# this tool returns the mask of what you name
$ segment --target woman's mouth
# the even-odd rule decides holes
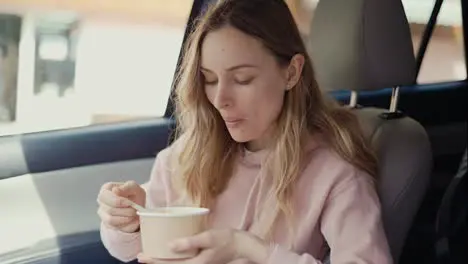
[[[243,120],[244,119],[227,119],[223,120],[225,121],[227,127],[230,128],[234,128],[240,125]]]

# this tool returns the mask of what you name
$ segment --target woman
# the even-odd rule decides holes
[[[196,258],[175,263],[224,263],[318,264],[325,254],[327,243],[330,247],[332,263],[392,263],[382,225],[379,201],[374,188],[372,178],[376,173],[376,161],[361,134],[355,117],[347,110],[325,100],[315,81],[312,65],[290,12],[283,1],[263,0],[225,0],[210,8],[199,22],[189,41],[176,87],[176,103],[179,137],[173,145],[159,153],[149,181],[143,188],[132,182],[107,184],[102,187],[99,197],[102,238],[105,245],[113,256],[128,262],[138,256],[140,263],[162,263],[140,254],[139,219],[123,197],[148,207],[171,205],[196,205],[210,208],[209,231],[173,243],[173,251],[182,251],[194,248],[203,250]]]

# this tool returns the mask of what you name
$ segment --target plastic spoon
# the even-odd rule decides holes
[[[145,212],[149,210],[140,205],[128,199],[127,200],[134,209],[140,212]]]

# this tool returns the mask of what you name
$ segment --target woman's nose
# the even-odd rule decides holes
[[[225,84],[219,83],[218,87],[216,91],[214,102],[214,106],[218,109],[223,109],[232,106],[232,95],[230,94],[230,90],[229,86]]]

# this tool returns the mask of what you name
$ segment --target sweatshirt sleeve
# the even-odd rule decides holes
[[[380,202],[372,183],[368,179],[368,175],[355,175],[343,180],[333,189],[322,211],[321,226],[321,231],[330,247],[331,251],[331,264],[372,264],[376,263],[383,264],[389,264],[393,263],[381,220]],[[281,264],[285,263],[296,264],[320,264],[323,263],[307,253],[300,255],[283,248],[279,245],[271,246],[268,264]]]
[[[141,251],[141,245],[140,234],[139,232],[131,233],[127,233],[111,229],[103,224],[101,223],[100,231],[101,235],[101,239],[108,252],[114,257],[124,262],[128,262],[134,260]],[[169,184],[168,180],[169,176],[169,171],[167,168],[167,156],[168,149],[165,149],[158,154],[154,163],[151,173],[149,181],[141,186],[146,190],[146,207],[150,208],[155,207],[167,205],[167,199]]]

